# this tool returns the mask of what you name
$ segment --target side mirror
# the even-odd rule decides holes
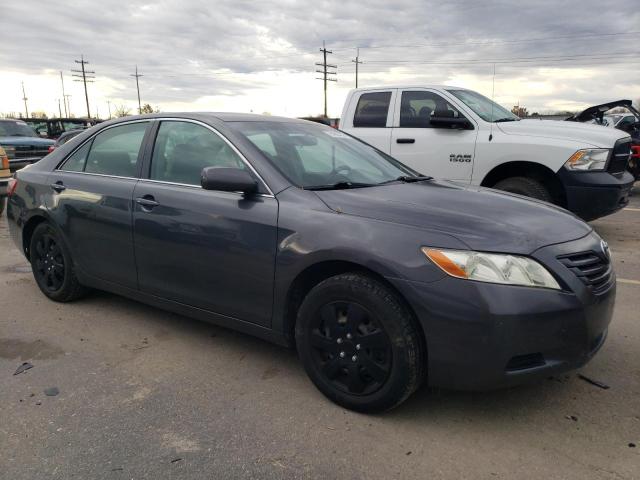
[[[460,129],[467,130],[473,130],[473,125],[467,118],[461,117],[454,117],[454,112],[450,110],[441,110],[443,111],[436,110],[430,118],[430,123],[433,127],[440,128]]]
[[[201,185],[204,190],[213,190],[231,192],[241,192],[245,194],[250,194],[258,192],[258,183],[248,171],[236,168],[216,167],[205,167],[201,173]]]
[[[47,138],[48,136],[47,131],[45,130],[39,130],[38,132],[39,136],[43,138]]]

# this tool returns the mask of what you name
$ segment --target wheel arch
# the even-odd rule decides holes
[[[539,163],[527,161],[509,161],[501,164],[493,168],[484,178],[481,183],[481,186],[491,188],[497,183],[507,178],[519,176],[532,178],[542,182],[549,190],[557,204],[564,207],[567,205],[566,194],[564,186],[556,173],[546,166]]]
[[[283,332],[288,342],[291,346],[295,345],[295,328],[298,311],[304,299],[312,288],[328,278],[348,272],[359,273],[373,278],[394,293],[398,299],[410,313],[416,327],[420,333],[420,337],[426,352],[426,340],[425,333],[413,307],[401,292],[381,274],[359,263],[341,260],[324,260],[308,266],[298,274],[290,284],[286,294],[283,324]]]
[[[44,222],[48,221],[48,217],[42,212],[38,212],[30,217],[25,223],[22,229],[22,245],[23,251],[27,259],[30,260],[30,254],[29,249],[31,241],[32,236],[37,226]]]

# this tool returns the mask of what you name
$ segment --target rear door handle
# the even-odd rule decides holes
[[[152,195],[144,195],[143,197],[139,197],[135,199],[136,203],[140,205],[144,209],[148,211],[155,207],[159,205],[159,204],[154,198]]]
[[[415,143],[415,139],[413,138],[399,138],[395,141],[399,144],[411,144]]]
[[[52,184],[51,183],[51,188],[58,193],[62,192],[62,191],[66,190],[66,188],[63,184],[62,181],[59,181]]]

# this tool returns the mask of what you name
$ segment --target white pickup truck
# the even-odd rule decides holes
[[[499,189],[554,203],[568,209],[587,221],[615,212],[627,205],[634,178],[626,170],[630,152],[631,138],[625,132],[582,123],[538,120],[522,120],[491,100],[471,90],[445,86],[400,86],[350,90],[340,120],[340,129],[372,145],[421,173],[460,182]]]

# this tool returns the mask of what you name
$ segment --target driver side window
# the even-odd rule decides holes
[[[202,169],[206,167],[224,167],[244,169],[246,165],[225,140],[209,129],[194,123],[179,121],[163,121],[160,126],[156,139],[152,157],[150,179],[175,183],[199,186]]]
[[[409,128],[433,128],[430,122],[431,117],[437,112],[452,118],[463,118],[460,112],[441,96],[432,92],[424,91],[404,91],[401,96],[400,127]]]

